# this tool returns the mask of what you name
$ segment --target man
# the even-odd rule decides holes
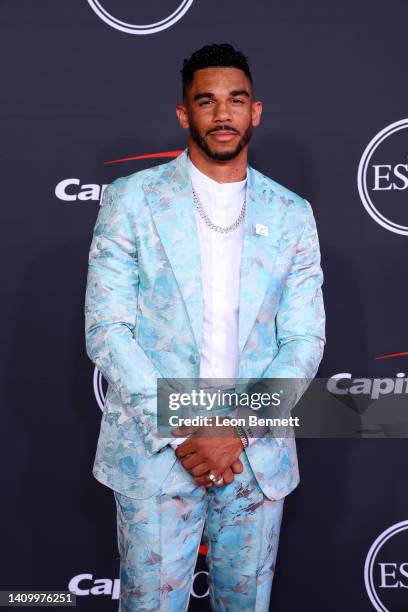
[[[183,64],[183,102],[175,108],[181,127],[189,131],[188,148],[174,161],[115,180],[105,191],[90,250],[85,312],[87,354],[109,381],[93,473],[98,480],[113,489],[117,506],[118,542],[121,559],[121,611],[186,611],[198,549],[202,536],[208,547],[210,601],[215,611],[268,611],[284,498],[300,482],[294,438],[252,437],[250,431],[225,424],[219,436],[201,436],[202,429],[181,428],[173,438],[163,438],[157,430],[157,378],[298,378],[309,379],[316,375],[325,342],[319,245],[312,210],[307,201],[248,166],[247,158],[252,129],[260,124],[262,104],[254,99],[252,78],[246,58],[229,44],[204,46]]]

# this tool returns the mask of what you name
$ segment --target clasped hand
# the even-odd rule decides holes
[[[213,486],[213,482],[209,480],[208,473],[213,473],[216,479],[223,477],[225,485],[234,481],[234,475],[243,472],[243,465],[239,458],[239,456],[243,449],[243,445],[233,426],[225,425],[217,428],[217,435],[209,435],[207,427],[179,427],[176,431],[179,436],[183,437],[187,434],[194,434],[176,448],[176,454],[184,468],[194,477],[196,484],[208,487]]]

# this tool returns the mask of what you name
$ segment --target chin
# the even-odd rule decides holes
[[[221,146],[213,147],[207,147],[204,149],[208,156],[212,157],[225,156],[229,159],[232,159],[237,156],[240,152],[242,148],[235,146],[236,147],[226,146],[221,144]]]

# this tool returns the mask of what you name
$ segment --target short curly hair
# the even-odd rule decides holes
[[[253,86],[253,81],[247,58],[239,51],[234,48],[231,44],[224,43],[222,44],[215,44],[207,45],[194,52],[189,59],[184,59],[181,71],[182,77],[182,81],[183,97],[185,97],[186,89],[192,81],[195,70],[211,67],[234,67],[242,70],[249,79]]]

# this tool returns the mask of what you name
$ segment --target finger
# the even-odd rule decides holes
[[[215,479],[215,480],[219,480],[222,476],[222,473],[214,469],[208,470],[208,468],[207,467],[207,471],[202,474],[202,475],[195,477],[195,482],[200,485],[205,487],[208,488],[212,486],[217,486],[219,487],[221,485],[214,485],[214,481],[208,478],[210,473],[214,475]]]
[[[213,483],[208,481],[208,479],[204,477],[200,477],[196,479],[195,478],[195,483],[200,486],[203,486],[208,489],[209,488],[213,486]]]
[[[176,455],[180,458],[187,456],[187,455],[195,452],[195,449],[190,438],[185,441],[177,446],[176,451]]]
[[[181,457],[181,462],[184,468],[189,471],[193,468],[205,462],[205,459],[198,453],[194,453],[182,458]],[[212,466],[206,462],[205,464],[206,468],[205,472],[210,470]]]
[[[184,437],[189,435],[197,431],[198,427],[188,426],[183,425],[171,430],[171,434],[175,437]]]
[[[208,481],[208,474],[210,469],[210,465],[207,463],[201,463],[188,470],[194,477],[199,477],[205,475],[207,475],[205,477]]]
[[[242,462],[238,459],[237,459],[230,466],[233,473],[238,474],[242,473],[243,471],[243,466]]]
[[[231,468],[227,468],[223,474],[222,475],[222,476],[224,480],[224,484],[231,484],[234,480],[234,476],[232,471]]]

